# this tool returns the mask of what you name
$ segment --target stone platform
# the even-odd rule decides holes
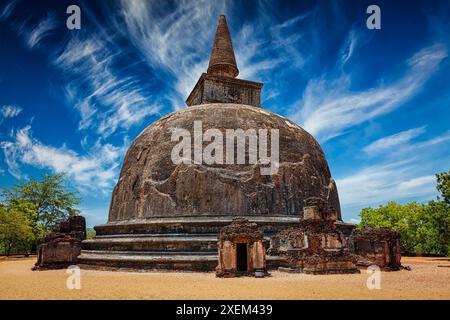
[[[231,223],[232,217],[205,216],[201,217],[154,218],[150,220],[138,220],[123,222],[117,222],[96,226],[95,229],[97,234],[95,239],[83,241],[81,254],[78,258],[79,265],[84,268],[97,269],[116,269],[149,270],[161,269],[195,271],[213,271],[218,264],[218,233],[222,227]],[[277,232],[298,225],[299,217],[280,217],[254,216],[246,217],[249,221],[256,222],[264,233],[264,237],[268,244],[270,236]],[[267,256],[267,266],[271,269],[284,265],[284,258],[273,256]]]

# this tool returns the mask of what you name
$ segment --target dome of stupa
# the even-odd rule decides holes
[[[298,125],[287,119],[259,107],[240,104],[224,103],[214,103],[189,107],[173,113],[151,124],[132,143],[125,157],[119,180],[113,192],[109,215],[109,222],[134,219],[146,219],[158,217],[205,216],[302,216],[306,198],[322,198],[341,215],[336,187],[329,170],[325,156],[320,146],[312,136]],[[260,164],[204,164],[174,164],[171,157],[172,151],[178,142],[171,139],[173,129],[182,128],[193,133],[194,121],[201,121],[203,132],[209,129],[219,129],[226,137],[225,129],[244,130],[259,128],[279,130],[279,168],[277,173],[270,175],[261,175]],[[248,142],[246,150],[248,160]]]

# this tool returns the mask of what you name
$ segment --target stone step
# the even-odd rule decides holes
[[[146,219],[110,222],[110,223],[95,226],[96,234],[100,236],[103,235],[129,234],[160,234],[171,233],[206,234],[211,233],[218,234],[221,228],[226,225],[230,224],[233,218],[228,215],[221,216],[215,215],[197,217],[177,217],[163,218],[155,217]],[[241,216],[252,222],[256,222],[266,235],[272,234],[287,228],[296,226],[300,222],[300,217],[296,216],[289,217],[287,216],[272,216],[261,215],[257,216]]]
[[[217,234],[215,233],[150,233],[136,234],[132,233],[134,234],[125,234],[103,235],[97,235],[96,234],[95,239],[103,239],[118,238],[139,237],[145,238],[148,237],[156,238],[161,237],[187,237],[185,236],[194,237],[215,237],[217,240]]]
[[[217,264],[217,256],[208,254],[202,255],[198,254],[194,255],[190,254],[179,254],[173,255],[161,253],[158,255],[151,255],[127,253],[127,254],[110,254],[103,253],[99,254],[93,253],[82,253],[78,258],[78,264],[81,268],[90,269],[100,269],[104,270],[119,269],[129,269],[134,271],[157,270],[164,270],[205,271],[213,271]]]
[[[169,254],[165,252],[146,254],[131,252],[120,252],[91,251],[83,250],[80,256],[78,256],[78,264],[81,268],[88,269],[113,270],[126,270],[139,271],[162,270],[167,270],[174,271],[178,270],[187,271],[214,271],[218,260],[217,254],[202,254],[190,252],[187,254],[184,252],[178,252],[175,254]],[[284,264],[285,260],[281,257],[273,256],[266,256],[267,269],[272,269]]]
[[[122,251],[100,250],[81,250],[81,254],[90,255],[114,255],[118,256],[123,255],[146,255],[150,256],[173,255],[182,255],[191,256],[198,255],[207,256],[205,255],[212,256],[217,256],[217,250],[197,252],[181,251]]]
[[[82,242],[82,249],[87,250],[129,251],[201,251],[206,251],[217,250],[217,236],[189,236],[185,235],[172,237],[171,235],[158,236],[150,235],[143,235],[137,236],[133,235],[129,235],[125,237],[97,237],[91,240],[86,240]]]

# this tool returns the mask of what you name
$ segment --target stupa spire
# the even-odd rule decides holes
[[[260,107],[262,83],[240,79],[236,78],[239,73],[237,66],[230,35],[225,16],[221,14],[218,24],[207,72],[202,74],[186,100],[187,106],[194,106],[202,104],[225,103],[242,104]]]
[[[208,74],[228,77],[233,78],[237,77],[239,73],[237,66],[231,39],[225,16],[221,15],[219,18],[219,20],[212,49],[211,55],[207,72]]]

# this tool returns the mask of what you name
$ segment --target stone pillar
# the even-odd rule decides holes
[[[236,248],[235,244],[230,241],[224,241],[221,245],[219,251],[219,256],[220,268],[225,271],[231,271],[236,270],[237,266],[236,265]]]
[[[256,270],[264,270],[265,268],[265,249],[263,244],[262,241],[256,241],[253,245],[253,269]]]

